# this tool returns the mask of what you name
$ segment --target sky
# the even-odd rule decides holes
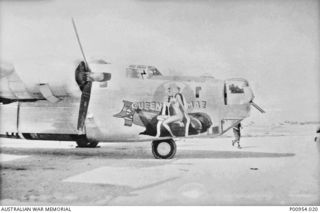
[[[52,69],[52,72],[81,58],[71,23],[71,17],[75,18],[86,55],[90,59],[102,58],[123,69],[130,64],[145,64],[157,66],[163,74],[195,75],[209,74],[219,79],[242,77],[248,79],[256,97],[255,102],[268,112],[263,116],[253,110],[251,118],[269,122],[281,120],[304,121],[320,121],[319,83],[320,59],[320,6],[318,0],[201,0],[195,1],[189,0],[69,0],[0,0],[0,60],[10,61],[25,72],[34,73],[41,72],[45,69]]]

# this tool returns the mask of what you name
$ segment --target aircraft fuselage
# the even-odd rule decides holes
[[[112,80],[108,82],[94,83],[92,88],[89,108],[87,116],[85,133],[88,139],[94,141],[106,142],[110,141],[115,142],[145,140],[155,135],[138,135],[147,129],[141,115],[141,111],[152,124],[151,118],[161,114],[162,108],[168,100],[170,90],[179,88],[180,92],[184,97],[187,114],[194,115],[206,115],[211,122],[209,127],[198,133],[209,137],[221,134],[226,128],[227,122],[240,120],[249,116],[250,108],[249,102],[252,95],[251,90],[243,79],[231,80],[231,82],[237,82],[242,85],[239,91],[230,92],[231,83],[210,77],[156,76],[152,78],[130,78],[118,73],[112,73]],[[81,92],[75,86],[74,81],[64,82],[52,82],[46,81],[55,97],[59,99],[54,104],[43,97],[39,100],[28,102],[19,101],[8,104],[0,105],[2,123],[0,133],[8,135],[12,134],[26,136],[30,139],[36,139],[40,135],[78,135],[77,122]],[[40,99],[42,94],[34,86],[25,88],[36,98]],[[125,102],[130,103],[129,107],[131,111],[121,117],[116,116],[123,108]],[[181,130],[185,124],[180,122]]]

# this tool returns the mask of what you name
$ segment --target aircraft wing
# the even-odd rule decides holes
[[[1,63],[0,66],[0,85],[1,83],[0,92],[0,98],[3,100],[19,100],[34,99],[37,98],[33,96],[27,89],[25,85],[15,71],[15,70],[12,64],[6,63]]]
[[[55,103],[61,100],[61,98],[55,96],[50,87],[48,83],[41,83],[32,85],[32,88],[28,88],[23,80],[19,76],[15,70],[14,66],[9,63],[0,63],[0,103],[10,103],[16,101],[27,101],[46,100],[52,103]]]

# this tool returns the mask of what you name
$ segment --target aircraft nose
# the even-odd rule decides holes
[[[249,86],[245,87],[244,86],[245,101],[247,103],[251,103],[254,99],[255,98],[254,94],[252,90]]]
[[[266,113],[265,112],[263,109],[253,102],[253,101],[255,97],[251,88],[248,86],[249,87],[245,87],[245,96],[248,104],[249,102],[251,105],[252,106],[262,113]]]

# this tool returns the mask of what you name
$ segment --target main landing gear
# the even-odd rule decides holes
[[[164,139],[162,140],[156,140],[152,142],[152,152],[155,158],[158,159],[172,159],[176,153],[176,144],[174,140],[172,139]]]
[[[76,142],[78,146],[76,147],[81,148],[93,148],[97,147],[98,143],[99,142],[95,142],[88,140],[89,139],[85,136],[87,135],[78,135],[80,136],[75,136],[74,139]]]

